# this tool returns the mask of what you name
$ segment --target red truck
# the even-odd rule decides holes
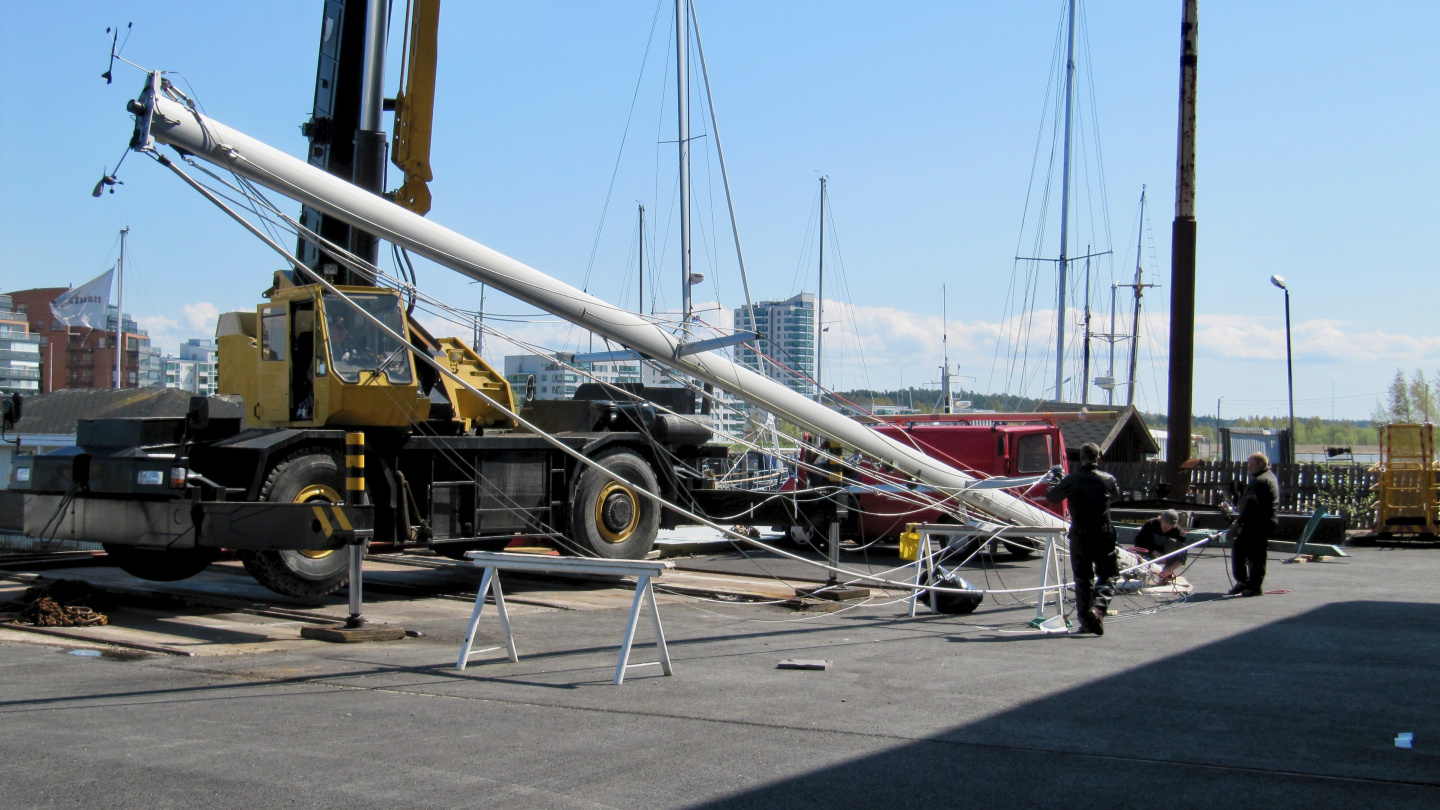
[[[927,414],[878,417],[873,429],[980,478],[1025,476],[1044,473],[1057,464],[1068,469],[1062,434],[1054,420],[1046,419],[1044,414]],[[863,490],[856,493],[854,507],[842,528],[842,534],[861,543],[897,539],[907,523],[947,522],[951,517],[941,509],[917,507],[913,497]],[[1046,486],[1042,484],[1023,496],[1031,503],[1064,518],[1064,504],[1050,504],[1044,497]],[[869,473],[848,471],[846,475],[859,485],[880,485],[885,484]],[[1026,543],[1005,543],[1006,549],[1017,556],[1027,556],[1037,548]],[[790,486],[804,488],[813,472],[801,469]],[[802,542],[812,534],[801,526],[791,534]],[[813,449],[802,452],[802,460],[813,464],[818,457]],[[861,470],[877,470],[873,462],[860,462]]]

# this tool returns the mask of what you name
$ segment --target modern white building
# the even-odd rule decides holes
[[[23,396],[38,394],[40,386],[41,336],[30,333],[25,313],[14,313],[10,296],[0,294],[0,395],[19,394]]]
[[[710,427],[717,435],[743,439],[747,431],[748,414],[751,410],[746,403],[723,391],[715,391],[714,394],[719,401],[712,403],[710,418],[711,422]]]
[[[649,386],[662,386],[673,385],[654,369],[637,359],[628,359],[591,363],[576,363],[572,353],[560,353],[556,355],[511,355],[505,357],[505,377],[511,388],[516,402],[523,402],[528,381],[531,376],[535,377],[535,399],[571,399],[579,386],[588,382],[601,382],[613,384],[643,384]],[[582,370],[587,373],[580,373],[568,367]]]
[[[763,335],[758,344],[760,355],[749,343],[736,348],[736,361],[809,398],[816,395],[814,383],[816,350],[816,307],[814,294],[801,293],[783,301],[761,301],[754,304],[755,321],[752,325],[745,307],[734,309],[734,320],[737,330],[756,331]],[[760,354],[770,359],[764,361]]]
[[[524,402],[527,384],[533,375],[535,383],[535,400],[572,399],[580,385],[590,382],[601,382],[613,384],[642,384],[649,387],[676,387],[676,383],[653,367],[638,360],[619,360],[591,363],[574,363],[574,354],[560,353],[558,357],[547,355],[512,355],[505,358],[504,375],[511,388],[517,406]],[[716,391],[709,416],[711,429],[720,435],[738,438],[744,436],[747,426],[747,405],[724,392]],[[571,366],[586,373],[581,373],[565,366]]]
[[[168,356],[164,359],[164,376],[163,387],[180,389],[207,396],[215,396],[217,388],[217,348],[214,340],[190,339],[180,346],[180,357]]]

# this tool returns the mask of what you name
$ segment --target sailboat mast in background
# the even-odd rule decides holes
[[[824,235],[828,176],[820,176],[820,183],[818,291],[817,296],[815,370],[814,377],[816,385],[816,402],[823,402],[821,379],[823,334],[825,329],[823,320],[824,270]]]
[[[1068,39],[1066,68],[1062,192],[1059,270],[1058,275],[1056,360],[1054,391],[1056,401],[1063,401],[1064,360],[1066,307],[1066,292],[1068,269],[1068,237],[1071,176],[1072,140],[1073,84],[1075,65],[1074,57],[1076,0],[1070,0],[1068,7]]]
[[[683,310],[682,319],[682,339],[688,341],[693,313],[692,296],[691,244],[689,120],[687,55],[688,51],[688,21],[686,0],[675,0],[677,64],[678,154],[679,161],[681,257]]]
[[[942,285],[942,362],[943,360],[941,379],[942,395],[941,412],[947,414],[954,413],[951,383],[951,372],[948,360],[948,290],[946,285]]]
[[[1140,201],[1140,215],[1137,239],[1137,250],[1135,279],[1133,285],[1120,285],[1124,286],[1132,286],[1134,291],[1134,306],[1132,318],[1132,330],[1130,338],[1130,359],[1127,392],[1127,405],[1134,405],[1138,356],[1138,340],[1142,298],[1144,288],[1159,285],[1143,283],[1143,268],[1141,262],[1145,216],[1146,190],[1142,185],[1142,193]]]
[[[638,266],[639,270],[638,279],[637,307],[636,312],[640,314],[644,313],[644,266],[645,230],[645,209],[643,203],[638,203]]]
[[[123,283],[126,243],[129,230],[128,226],[120,230],[120,256],[117,266],[117,284],[115,353],[115,389],[123,388],[122,363],[125,344],[123,336]]]

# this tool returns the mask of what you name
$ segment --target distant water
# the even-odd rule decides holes
[[[1351,456],[1343,456],[1330,459],[1323,453],[1296,453],[1297,462],[1323,462],[1332,461],[1336,463],[1349,463],[1353,460]],[[1378,463],[1380,459],[1378,454],[1354,454],[1353,463],[1366,465]]]

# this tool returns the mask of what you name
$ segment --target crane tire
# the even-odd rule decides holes
[[[344,549],[314,551],[282,550],[239,550],[237,554],[248,572],[264,586],[281,594],[294,597],[319,597],[333,593],[348,584],[348,552]],[[261,500],[282,503],[330,502],[339,503],[344,501],[344,466],[341,458],[331,451],[311,447],[290,455],[271,470],[261,490]]]
[[[643,559],[652,548],[658,532],[661,511],[657,502],[587,466],[580,471],[572,490],[571,509],[571,537],[580,547],[580,553],[613,559]],[[649,463],[632,451],[613,448],[593,460],[625,481],[658,494],[658,481]]]

